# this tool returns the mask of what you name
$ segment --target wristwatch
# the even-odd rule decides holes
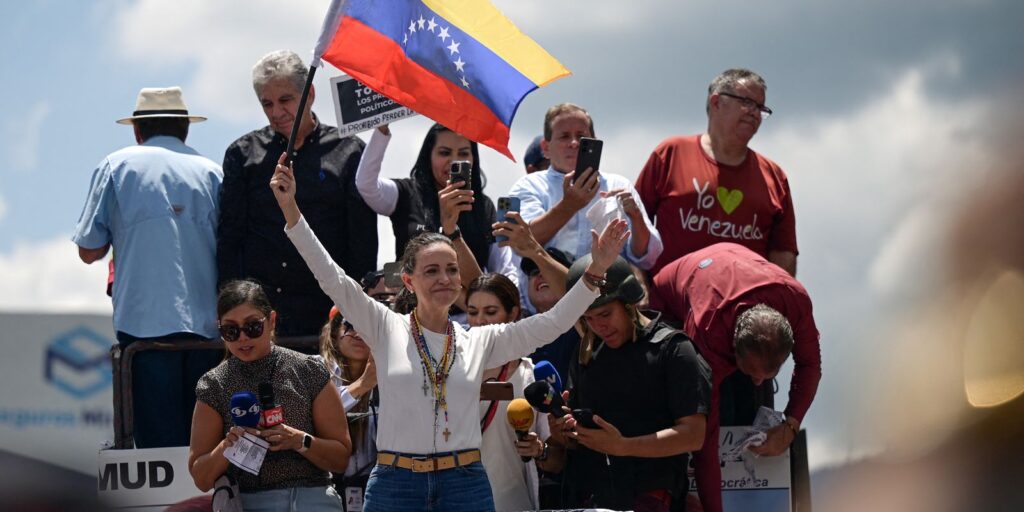
[[[606,275],[598,275],[587,272],[585,272],[583,276],[584,281],[588,283],[595,288],[599,289],[603,291],[607,284],[607,280]]]
[[[449,234],[445,233],[443,227],[440,228],[439,231],[442,235],[444,235],[454,242],[461,238],[462,234],[458,226],[456,226],[453,232]]]
[[[539,461],[544,461],[548,458],[549,452],[548,447],[549,449],[548,443],[544,441],[542,452],[539,457],[537,457],[538,462]]]
[[[299,453],[303,453],[307,451],[311,447],[313,440],[313,436],[304,432],[301,447],[296,451]]]

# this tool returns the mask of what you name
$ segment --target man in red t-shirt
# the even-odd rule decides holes
[[[652,281],[652,307],[680,323],[712,370],[711,414],[708,419],[704,446],[694,458],[698,490],[705,512],[721,512],[721,469],[718,461],[720,402],[720,387],[724,379],[738,370],[748,375],[758,385],[775,377],[780,367],[792,351],[795,364],[784,423],[768,431],[768,440],[754,451],[762,455],[777,455],[783,453],[793,440],[815,395],[821,375],[819,333],[814,322],[810,298],[802,285],[781,268],[747,248],[733,243],[719,243],[689,254],[667,265]]]
[[[795,276],[797,249],[793,204],[786,175],[778,165],[747,147],[763,120],[770,116],[772,110],[764,106],[766,87],[763,79],[754,72],[743,69],[730,69],[718,76],[709,86],[707,102],[708,128],[705,134],[667,138],[653,151],[637,179],[636,188],[649,217],[656,218],[655,224],[662,237],[664,249],[651,271],[654,276],[667,264],[690,252],[720,242],[733,242],[746,246]]]

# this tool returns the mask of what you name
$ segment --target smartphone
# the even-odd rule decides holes
[[[514,398],[513,386],[511,382],[501,381],[491,381],[489,382],[483,382],[481,386],[480,397],[480,401],[488,401],[511,400]]]
[[[572,416],[579,424],[586,428],[592,429],[596,429],[600,428],[593,419],[594,414],[592,410],[588,409],[573,409]]]
[[[469,190],[471,187],[472,163],[468,161],[455,161],[451,163],[450,174],[450,183],[455,183],[460,181],[465,182],[461,188]]]
[[[603,144],[602,140],[585,137],[580,139],[573,182],[580,178],[586,169],[592,168],[595,173],[599,170]]]
[[[499,197],[497,201],[497,213],[496,217],[498,222],[505,221],[512,222],[516,222],[514,219],[507,216],[508,212],[520,212],[520,199],[517,197]],[[495,237],[495,241],[498,242],[507,241],[508,237],[500,235]]]
[[[404,285],[401,279],[401,264],[398,262],[389,262],[384,264],[383,269],[385,284],[387,287],[394,288],[402,288]]]

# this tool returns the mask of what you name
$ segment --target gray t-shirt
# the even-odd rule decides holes
[[[312,357],[275,345],[267,357],[248,363],[231,357],[208,372],[199,380],[196,390],[197,399],[210,406],[221,415],[225,435],[233,424],[230,408],[231,396],[238,392],[249,391],[257,395],[260,382],[273,382],[276,401],[283,407],[285,424],[316,436],[312,418],[312,403],[330,379],[330,374],[323,364]],[[296,451],[286,450],[277,452],[268,452],[259,475],[252,475],[232,465],[228,469],[238,479],[240,492],[253,492],[280,488],[325,486],[330,484],[330,473],[317,467]]]

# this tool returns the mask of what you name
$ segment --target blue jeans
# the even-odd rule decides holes
[[[493,512],[495,508],[489,482],[483,466],[479,461],[471,464],[440,471],[417,473],[390,465],[377,464],[371,472],[367,486],[363,512],[418,511],[473,512]]]
[[[330,486],[325,487],[293,488],[280,489],[240,494],[244,512],[341,512],[343,508],[342,499],[334,488]]]

